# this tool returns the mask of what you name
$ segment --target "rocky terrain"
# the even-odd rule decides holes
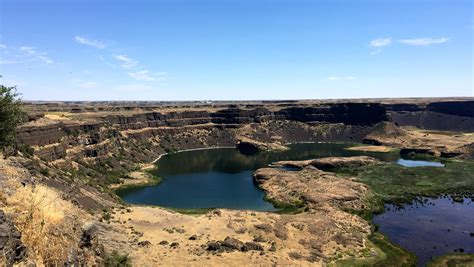
[[[366,156],[355,156],[353,157],[330,157],[315,159],[299,161],[280,161],[273,163],[274,166],[281,167],[291,167],[304,168],[310,166],[314,167],[321,170],[330,170],[348,168],[358,168],[375,164],[380,163],[380,161],[376,159]]]
[[[83,264],[99,264],[123,258],[114,252],[128,255],[136,265],[174,264],[179,259],[197,265],[223,263],[233,265],[243,261],[252,264],[267,265],[280,264],[321,265],[343,259],[370,259],[377,261],[385,255],[369,238],[372,232],[369,222],[354,214],[365,208],[372,192],[368,186],[348,177],[342,178],[328,171],[334,168],[355,168],[379,163],[371,158],[331,158],[300,162],[280,162],[279,165],[301,167],[296,172],[273,168],[256,171],[255,180],[274,203],[299,207],[300,214],[283,214],[243,211],[219,210],[197,216],[181,214],[158,208],[124,206],[111,189],[121,183],[132,184],[147,183],[147,178],[140,174],[143,167],[164,154],[179,150],[247,144],[259,150],[284,149],[284,144],[298,142],[354,142],[399,149],[408,153],[421,153],[444,157],[471,158],[474,153],[473,119],[474,101],[470,99],[424,99],[384,100],[367,100],[244,102],[188,103],[132,102],[38,102],[25,104],[30,120],[18,129],[18,139],[21,149],[19,156],[0,161],[0,229],[5,229],[0,236],[0,247],[7,263],[43,262],[61,265],[65,262]],[[57,248],[59,257],[55,257],[40,249],[44,240],[28,238],[33,232],[50,238],[51,247]],[[28,216],[36,218],[39,225],[25,223]],[[51,222],[40,229],[41,221]],[[35,203],[34,208],[20,203]],[[460,133],[442,132],[432,130],[455,131]]]

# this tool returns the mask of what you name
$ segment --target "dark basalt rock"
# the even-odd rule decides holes
[[[138,246],[143,247],[147,247],[152,244],[151,243],[151,242],[147,240],[143,241],[138,242]]]
[[[10,266],[26,257],[26,249],[23,245],[21,241],[21,235],[11,221],[7,218],[2,210],[0,210],[0,254],[4,256],[7,264]]]
[[[427,110],[440,113],[459,116],[465,117],[469,117],[474,118],[474,101],[446,101],[444,102],[437,102],[431,103],[427,105]]]
[[[243,242],[235,238],[231,237],[226,237],[221,243],[222,246],[228,250],[241,250],[241,249],[244,244]]]
[[[297,107],[285,109],[275,112],[275,117],[304,122],[318,122],[341,123],[352,125],[372,125],[387,120],[387,116],[385,108],[381,104],[373,103],[340,103],[342,104],[320,105],[313,107]]]
[[[239,141],[236,146],[240,153],[244,155],[253,155],[257,153],[261,150],[259,146],[254,143],[250,142],[243,141]]]
[[[218,242],[211,241],[207,243],[207,247],[206,250],[211,251],[218,251],[222,249],[223,251],[222,247],[221,242],[217,241]]]
[[[252,250],[259,251],[264,251],[263,246],[255,242],[247,242],[241,247],[241,251],[243,251],[243,252]]]
[[[404,148],[400,149],[400,155],[403,156],[412,156],[418,154],[433,155],[431,156],[435,155],[435,152],[429,149],[419,148]]]

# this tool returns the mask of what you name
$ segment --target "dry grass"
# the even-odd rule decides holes
[[[0,208],[2,208],[4,207],[6,202],[6,198],[4,193],[0,187]],[[7,266],[7,262],[6,255],[2,254],[0,254],[0,266]]]
[[[18,214],[14,219],[16,227],[22,234],[22,241],[29,250],[29,258],[38,263],[42,263],[47,266],[54,265],[63,265],[77,244],[79,237],[79,233],[74,229],[78,229],[76,218],[80,211],[70,203],[62,199],[56,191],[43,185],[18,188],[14,195],[8,199],[8,207],[13,214]]]
[[[4,193],[2,192],[4,191],[0,191],[0,209],[2,206],[3,208],[6,202],[6,198]]]

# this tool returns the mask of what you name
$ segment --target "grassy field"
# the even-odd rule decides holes
[[[474,161],[457,161],[451,160],[445,162],[445,167],[441,168],[437,167],[417,167],[411,168],[393,164],[383,164],[367,167],[358,174],[358,180],[370,186],[375,193],[383,202],[394,203],[405,202],[410,201],[419,196],[435,197],[444,194],[449,194],[455,196],[473,196],[474,188]]]

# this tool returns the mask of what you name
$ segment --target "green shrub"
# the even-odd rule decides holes
[[[111,254],[107,255],[105,259],[104,260],[104,266],[109,267],[127,267],[132,266],[131,263],[131,261],[128,255],[126,254],[120,254],[119,252],[115,251],[114,250]]]
[[[3,151],[5,158],[12,150],[15,154],[18,150],[18,143],[16,137],[16,129],[19,124],[25,120],[26,116],[21,107],[21,103],[20,96],[15,87],[6,87],[0,84],[0,147]]]

